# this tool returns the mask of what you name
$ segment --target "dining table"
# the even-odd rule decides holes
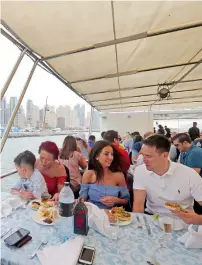
[[[97,232],[90,228],[88,234],[85,238],[84,245],[94,247],[95,251],[94,265],[146,265],[150,264],[159,265],[202,265],[202,249],[186,249],[184,245],[177,240],[177,238],[185,233],[185,230],[175,231],[172,234],[171,243],[169,247],[162,247],[163,237],[164,233],[156,224],[151,216],[142,214],[138,214],[139,220],[141,224],[141,229],[137,224],[137,214],[132,213],[132,221],[129,225],[119,227],[119,236],[116,242],[116,248],[110,249],[110,239]],[[36,250],[40,243],[46,238],[47,242],[47,246],[51,246],[58,245],[62,243],[57,231],[53,225],[46,226],[37,223],[33,218],[34,212],[28,204],[15,210],[8,216],[1,219],[1,224],[2,228],[10,228],[11,230],[6,236],[1,237],[1,265],[41,265],[36,255],[33,259],[30,259],[30,255]],[[19,228],[24,228],[30,231],[30,235],[32,236],[32,240],[20,248],[11,247],[5,246],[4,239]],[[151,230],[149,234],[143,216],[147,219],[148,225]],[[70,222],[66,222],[70,226],[74,225]],[[56,264],[60,265],[60,261]]]

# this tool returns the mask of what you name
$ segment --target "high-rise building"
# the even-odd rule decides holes
[[[85,106],[84,104],[82,105],[77,104],[74,108],[74,110],[76,113],[77,117],[79,121],[79,125],[80,127],[84,127],[85,123]]]
[[[25,114],[24,110],[22,106],[20,106],[15,118],[14,123],[13,122],[14,127],[19,127],[17,128],[24,129],[25,127],[25,123],[26,121]]]
[[[48,109],[49,109],[46,113],[46,120],[45,118],[46,127],[51,128],[56,128],[57,122],[56,114],[55,111],[55,107],[53,106],[49,106]]]
[[[35,128],[39,128],[40,126],[40,120],[39,107],[35,105],[34,105],[32,100],[27,100],[26,110],[27,118],[27,126]]]
[[[65,118],[63,117],[57,117],[57,128],[59,128],[63,130],[65,129]]]
[[[33,120],[32,122],[33,116],[33,101],[29,99],[27,100],[26,109],[26,122],[28,127],[33,127]]]
[[[9,117],[12,115],[13,111],[14,110],[16,105],[17,105],[17,97],[10,97],[9,104]]]
[[[1,101],[1,107],[0,105],[1,113],[1,119],[0,123],[2,127],[5,127],[7,125],[9,116],[8,114],[8,110],[6,100],[4,97]]]
[[[92,125],[92,130],[96,130],[94,131],[100,130],[100,117],[99,112],[94,110],[93,114]]]
[[[87,112],[87,115],[85,119],[85,128],[89,128],[90,124],[90,112]]]
[[[61,106],[61,105],[57,108],[56,113],[57,117],[61,117],[65,118],[65,128],[69,129],[68,128],[70,127],[71,123],[70,119],[71,115],[71,110],[70,106],[66,105],[67,106]]]

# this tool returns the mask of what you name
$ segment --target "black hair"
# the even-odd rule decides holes
[[[170,150],[171,143],[170,142],[165,136],[159,135],[153,135],[147,138],[148,139],[143,140],[143,144],[147,146],[154,147],[156,147],[157,151],[161,153],[165,152],[169,152]]]
[[[135,137],[133,136],[139,136],[141,134],[137,131],[135,131],[131,133],[131,136]]]
[[[96,139],[97,138],[93,135],[90,135],[89,138],[90,141],[95,141]]]
[[[176,134],[172,139],[172,141],[174,141],[178,139],[179,143],[182,143],[186,141],[186,142],[191,143],[192,143],[192,141],[190,137],[190,136],[185,133],[178,133],[180,134]]]
[[[111,144],[110,144],[106,141],[100,140],[102,141],[97,141],[92,148],[92,149],[89,155],[88,169],[90,170],[94,170],[96,175],[97,182],[101,182],[102,181],[104,177],[104,173],[102,165],[99,162],[96,158],[99,156],[103,148],[108,147],[106,146],[111,146],[113,150],[113,154],[114,158],[109,168],[112,172],[117,172],[121,171],[119,164],[120,164],[120,158],[118,153]]]
[[[117,140],[119,139],[118,132],[113,130],[108,130],[110,131],[105,132],[104,136],[104,140],[110,143],[110,144],[114,143],[114,139],[118,139]]]
[[[138,135],[137,135],[134,140],[134,144],[135,143],[139,142],[143,140],[142,136]]]
[[[14,160],[13,162],[17,165],[20,166],[23,164],[28,165],[32,167],[34,169],[35,164],[36,160],[35,155],[31,152],[27,150],[23,152],[22,152],[19,154],[18,155]]]
[[[101,136],[103,140],[105,132],[105,131],[101,132]]]

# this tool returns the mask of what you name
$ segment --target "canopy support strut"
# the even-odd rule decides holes
[[[25,48],[21,53],[12,70],[1,92],[1,100],[2,100],[12,80],[21,62],[23,58],[26,53],[27,49]]]
[[[90,121],[89,132],[89,137],[92,133],[92,130],[93,118],[94,109],[91,105]]]
[[[2,152],[8,136],[13,123],[16,115],[18,111],[22,101],[26,92],[32,77],[38,63],[38,60],[36,60],[31,70],[24,87],[21,93],[18,101],[16,106],[15,107],[11,116],[8,124],[6,128],[6,130],[3,136],[1,143],[1,152]]]

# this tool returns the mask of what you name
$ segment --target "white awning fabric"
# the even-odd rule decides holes
[[[202,2],[198,1],[88,1],[29,1],[25,2],[11,1],[2,1],[2,21],[24,44],[37,54],[55,70],[63,79],[67,80],[76,91],[92,105],[101,111],[119,111],[175,109],[202,107]],[[164,85],[169,88],[171,93],[169,99],[160,100],[156,91]]]

